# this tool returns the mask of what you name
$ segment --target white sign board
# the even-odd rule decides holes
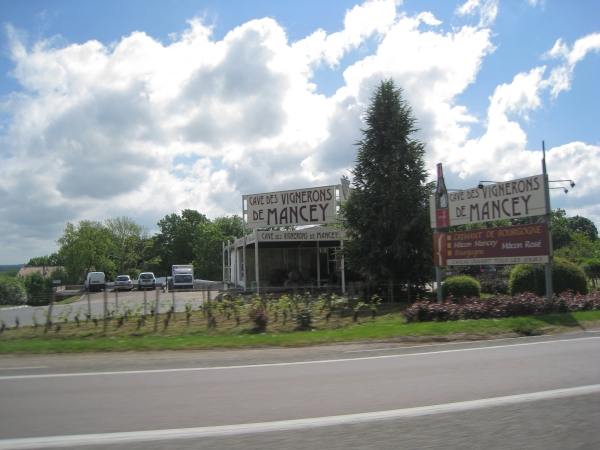
[[[312,225],[336,222],[336,185],[328,186],[287,191],[248,195],[243,195],[247,216],[247,228],[260,228],[284,226]]]
[[[546,214],[546,199],[543,174],[534,176],[495,184],[485,185],[482,189],[476,188],[447,193],[448,199],[448,212],[450,220],[449,226],[462,225],[472,223],[537,216]],[[436,228],[436,221],[435,196],[430,197],[430,207],[431,227]]]
[[[313,227],[294,231],[257,231],[258,242],[291,242],[296,241],[300,242],[305,241],[335,241],[343,239],[344,235],[343,231],[339,229],[320,227]],[[257,237],[253,234],[247,236],[247,243],[253,243]]]

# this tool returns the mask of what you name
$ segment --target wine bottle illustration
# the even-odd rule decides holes
[[[438,178],[437,183],[435,196],[436,214],[436,228],[446,228],[450,226],[449,213],[449,206],[447,190],[445,184],[443,174],[442,163],[437,163],[437,174]]]

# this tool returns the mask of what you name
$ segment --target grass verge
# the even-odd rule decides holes
[[[64,305],[76,302],[82,298],[82,294],[77,294],[79,295],[72,296],[68,298],[64,299],[60,301],[55,302],[55,305]]]
[[[25,353],[67,353],[78,352],[172,350],[274,346],[299,346],[370,340],[433,340],[481,338],[491,338],[509,333],[524,335],[540,334],[544,332],[554,332],[600,324],[600,310],[574,313],[499,319],[447,322],[428,322],[407,324],[394,313],[372,319],[363,317],[357,323],[348,318],[319,324],[320,328],[304,331],[294,331],[293,326],[278,323],[270,324],[265,333],[256,333],[247,327],[248,323],[236,326],[223,319],[217,329],[202,327],[205,322],[196,318],[188,324],[183,314],[179,314],[176,320],[165,326],[162,315],[158,321],[149,317],[143,325],[136,321],[116,328],[117,320],[108,320],[106,333],[100,320],[97,326],[91,321],[78,326],[74,323],[55,324],[45,333],[44,326],[7,329],[0,335],[0,353],[6,354]],[[158,332],[154,332],[155,323],[160,324]]]

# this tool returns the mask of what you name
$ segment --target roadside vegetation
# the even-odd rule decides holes
[[[501,307],[502,299],[474,299],[460,304],[447,302],[441,304],[421,301],[411,305],[406,303],[382,304],[376,295],[368,302],[361,302],[349,297],[321,296],[315,302],[302,295],[266,298],[255,295],[248,299],[224,297],[219,301],[206,301],[202,308],[192,308],[192,301],[186,304],[185,312],[172,312],[156,315],[152,309],[145,316],[140,304],[124,302],[122,307],[104,319],[95,315],[89,316],[84,308],[74,311],[76,320],[69,322],[67,312],[46,322],[24,327],[2,328],[0,335],[0,353],[61,353],[65,352],[237,348],[264,346],[297,346],[372,340],[415,342],[486,339],[502,336],[521,336],[556,332],[600,324],[600,297],[597,293],[593,298],[574,296],[557,298],[556,307],[544,307],[544,299],[528,295],[526,300],[539,308],[528,311],[509,305],[501,315],[497,310]],[[480,315],[474,314],[471,319],[451,311],[464,311],[478,304]],[[481,314],[489,300],[488,315]],[[521,314],[533,314],[525,316],[513,317]]]

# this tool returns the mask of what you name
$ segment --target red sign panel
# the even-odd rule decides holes
[[[549,263],[548,227],[546,222],[534,224],[465,231],[434,234],[434,257],[436,266],[486,264]]]

